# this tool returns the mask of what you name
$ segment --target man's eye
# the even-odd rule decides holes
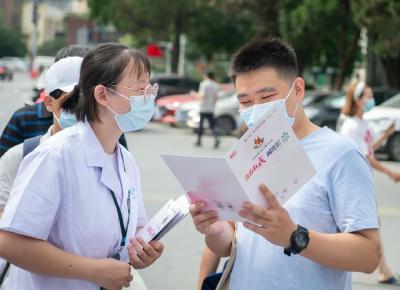
[[[272,95],[267,95],[262,97],[263,100],[270,100],[278,94],[274,94]]]
[[[244,106],[246,106],[250,105],[251,102],[249,101],[241,101],[240,104]]]

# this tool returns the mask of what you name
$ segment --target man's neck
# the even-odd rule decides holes
[[[306,137],[321,128],[317,126],[310,121],[305,114],[304,111],[299,112],[298,117],[297,117],[293,127],[293,129],[298,139],[302,139]]]

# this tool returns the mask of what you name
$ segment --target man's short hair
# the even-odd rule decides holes
[[[280,77],[285,79],[292,80],[298,76],[298,67],[297,58],[294,50],[290,45],[279,39],[255,39],[244,45],[233,57],[231,63],[230,76],[234,83],[238,75],[256,71],[265,68],[271,68],[275,69]]]
[[[206,70],[206,76],[210,79],[215,80],[215,75],[213,71],[212,70],[208,70],[207,72]]]
[[[89,50],[89,47],[82,45],[78,45],[74,44],[76,45],[71,45],[61,48],[57,53],[55,57],[55,62],[59,61],[59,60],[64,58],[69,57],[75,56],[84,57]]]

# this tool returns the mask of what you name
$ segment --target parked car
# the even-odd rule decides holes
[[[166,96],[160,99],[156,100],[156,112],[153,118],[154,121],[156,121],[168,124],[175,126],[182,124],[183,120],[182,119],[178,120],[176,117],[176,113],[179,108],[184,104],[188,102],[192,102],[196,100],[195,96],[191,94],[181,94],[179,95]]]
[[[231,135],[239,126],[241,121],[239,113],[239,103],[237,98],[236,93],[228,93],[223,96],[217,101],[214,113],[215,118],[217,127],[221,135]],[[178,109],[177,116],[178,119],[186,119],[187,126],[195,130],[199,127],[200,115],[199,111],[200,105],[199,101],[195,101],[184,104],[181,107],[179,111]],[[209,123],[205,122],[205,127],[206,129]]]
[[[336,124],[342,108],[345,102],[345,96],[343,92],[333,92],[333,93],[318,99],[318,101],[311,102],[307,105],[304,106],[305,113],[311,121],[317,125],[322,127],[327,126],[335,131],[336,127]]]
[[[364,118],[368,123],[369,127],[378,135],[383,133],[387,129],[395,122],[397,125],[396,131],[379,150],[380,152],[384,152],[388,154],[390,159],[397,161],[400,161],[400,106],[400,93],[396,95],[370,111],[364,114]]]
[[[13,71],[8,68],[7,66],[3,65],[0,64],[0,77],[2,81],[7,80],[11,81],[13,78]]]
[[[176,75],[159,75],[151,77],[151,83],[158,83],[159,87],[158,93],[157,95],[157,99],[170,95],[187,94],[191,91],[198,91],[199,86],[199,82],[193,79],[187,77],[183,77]]]
[[[3,57],[1,58],[0,59],[0,65],[3,65],[8,67],[11,71],[16,72],[16,71],[21,72],[27,72],[28,70],[28,63],[24,60],[20,58],[16,57]]]

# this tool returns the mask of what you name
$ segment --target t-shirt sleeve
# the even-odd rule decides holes
[[[205,93],[206,89],[206,86],[204,82],[201,82],[199,86],[199,90],[198,94],[202,97],[204,97],[206,92]]]
[[[328,172],[327,178],[329,187],[328,191],[331,209],[339,231],[342,232],[353,232],[368,229],[374,229],[379,228],[376,203],[376,199],[374,187],[374,180],[371,168],[366,158],[361,153],[354,149],[350,149],[339,158]]]
[[[18,171],[19,166],[22,160],[23,154],[23,147],[21,143],[8,150],[0,159],[0,209],[3,210],[9,198],[11,189]]]
[[[40,150],[36,150],[25,158],[22,162],[11,191],[11,194],[0,223],[0,229],[42,240],[47,240],[50,232],[56,220],[61,200],[61,195],[63,184],[61,168],[62,168],[62,160],[55,152],[47,150],[46,153]]]
[[[346,137],[354,143],[357,147],[361,153],[362,155],[366,156],[369,154],[368,145],[364,139],[364,137],[361,133],[359,128],[358,128],[356,124],[352,123],[351,122],[350,124],[351,120],[346,120],[342,126],[340,133],[344,136]]]

